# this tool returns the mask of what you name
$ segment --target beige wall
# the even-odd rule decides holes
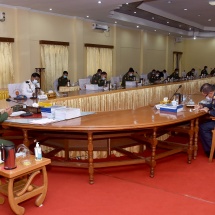
[[[193,67],[200,69],[206,64],[210,68],[215,67],[213,58],[215,49],[215,39],[184,40],[180,43],[175,43],[174,37],[160,34],[157,32],[152,32],[136,29],[131,29],[115,25],[110,25],[110,32],[104,32],[97,30],[93,30],[91,27],[93,21],[81,19],[73,17],[60,16],[41,13],[29,10],[3,7],[1,5],[0,10],[6,12],[6,21],[0,23],[0,37],[10,37],[15,38],[15,42],[13,46],[14,56],[14,65],[16,82],[20,82],[26,80],[34,72],[36,67],[41,67],[39,40],[61,41],[70,43],[69,50],[69,75],[70,79],[76,81],[80,78],[86,77],[86,52],[84,44],[88,43],[114,46],[113,55],[113,75],[125,74],[130,66],[140,73],[147,73],[153,69],[157,69],[161,70],[166,69],[170,74],[173,69],[173,51],[183,52],[182,62],[182,66],[181,70],[189,70]]]

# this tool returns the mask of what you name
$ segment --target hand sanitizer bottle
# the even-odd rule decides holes
[[[42,151],[41,147],[40,147],[38,142],[37,141],[35,148],[34,147],[35,156],[35,160],[38,161],[42,160]]]

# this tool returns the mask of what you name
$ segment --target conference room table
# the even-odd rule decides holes
[[[41,125],[30,123],[31,118],[10,118],[1,124],[5,128],[12,128],[21,129],[24,134],[24,143],[29,147],[28,134],[29,131],[52,132],[56,134],[81,134],[87,138],[88,161],[87,164],[77,162],[76,167],[87,167],[89,172],[89,183],[94,184],[94,168],[103,167],[145,163],[150,166],[150,177],[154,177],[154,173],[156,164],[156,160],[176,153],[183,152],[187,152],[187,162],[191,163],[193,156],[196,156],[198,135],[198,119],[206,114],[204,112],[200,112],[184,105],[183,110],[177,113],[163,112],[149,105],[147,106],[124,110],[119,110],[99,112],[94,112],[84,116],[72,119]],[[93,140],[96,135],[103,135],[107,136],[116,135],[120,135],[128,132],[141,143],[146,143],[150,145],[150,155],[145,157],[143,156],[133,156],[136,159],[106,162],[94,162],[93,153],[94,147]],[[189,144],[177,145],[172,148],[170,146],[168,151],[157,153],[156,149],[159,142],[158,138],[161,133],[165,133],[174,128],[178,129],[183,123],[188,123],[188,128],[184,129],[185,133],[189,130]],[[202,100],[202,95],[192,95],[193,101],[198,101]],[[183,128],[178,130],[183,131]]]

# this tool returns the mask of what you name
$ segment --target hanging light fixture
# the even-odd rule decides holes
[[[209,4],[213,6],[215,6],[215,0],[209,0]]]

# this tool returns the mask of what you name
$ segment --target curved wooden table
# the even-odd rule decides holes
[[[117,111],[101,112],[86,116],[64,121],[43,125],[25,124],[5,121],[2,125],[4,127],[15,127],[23,130],[24,138],[24,142],[27,146],[29,145],[28,138],[28,130],[47,131],[52,131],[67,133],[82,133],[87,135],[88,143],[88,157],[89,183],[94,184],[94,179],[93,175],[94,171],[94,167],[98,167],[123,165],[143,163],[147,163],[150,167],[150,177],[154,177],[154,171],[156,164],[156,159],[186,150],[183,148],[175,149],[162,155],[156,155],[156,147],[158,143],[157,136],[158,133],[178,125],[184,122],[190,122],[190,128],[189,132],[190,136],[190,140],[186,149],[188,156],[188,163],[191,163],[193,152],[195,157],[197,148],[198,128],[198,118],[206,114],[205,113],[196,111],[190,108],[184,107],[183,111],[175,114],[162,113],[158,110],[156,110],[152,107],[147,106],[131,110],[123,110]],[[151,144],[151,156],[146,158],[142,157],[129,161],[113,162],[103,164],[97,164],[93,162],[93,136],[99,133],[114,133],[116,134],[122,132],[137,132],[137,139],[143,138],[143,140]],[[151,136],[143,136],[149,131],[151,132]],[[79,163],[77,167],[84,167],[84,164]],[[203,97],[197,96],[197,99],[201,99]]]

